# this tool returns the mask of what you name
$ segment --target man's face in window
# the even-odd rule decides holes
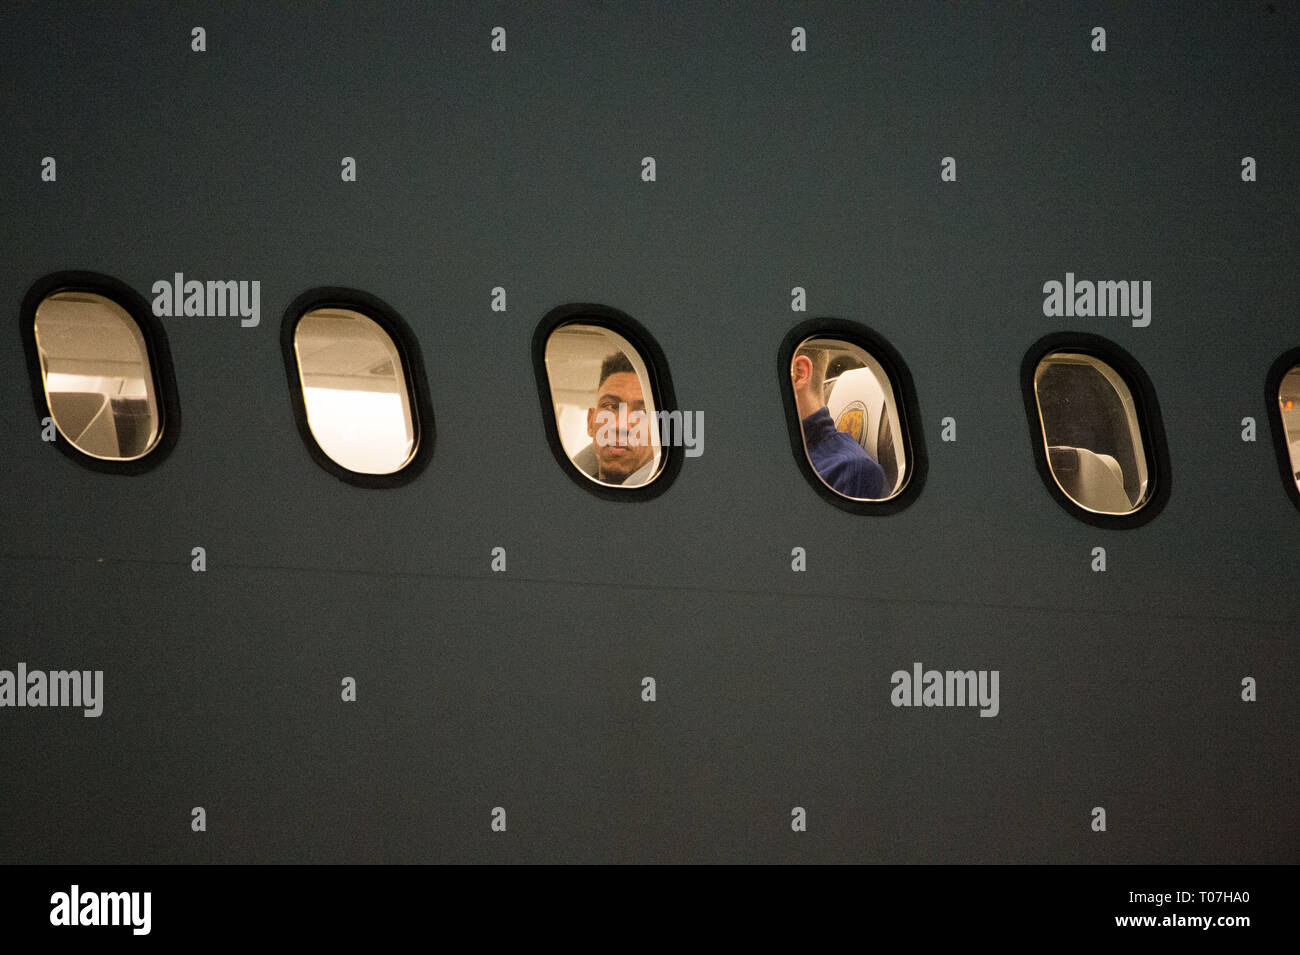
[[[598,466],[598,480],[619,485],[628,477],[651,460],[653,453],[644,397],[639,377],[633,372],[617,372],[609,376],[598,388],[595,407],[588,411],[588,435],[592,437]]]

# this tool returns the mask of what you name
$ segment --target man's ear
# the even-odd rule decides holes
[[[797,355],[792,362],[792,376],[795,389],[801,389],[806,388],[810,381],[812,370],[812,362],[806,355]]]
[[[595,423],[596,408],[589,408],[587,414],[587,432],[589,436],[594,438],[596,430]]]

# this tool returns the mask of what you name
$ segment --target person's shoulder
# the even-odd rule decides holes
[[[623,486],[628,487],[633,487],[640,486],[648,482],[654,474],[655,462],[653,458],[631,475],[623,482]]]
[[[860,492],[854,496],[877,497],[882,493],[885,480],[884,470],[877,460],[848,435],[844,435],[846,442],[844,446],[848,454],[844,464],[845,469],[853,475],[853,482]]]
[[[839,446],[848,457],[854,461],[869,462],[879,467],[872,456],[852,437],[848,433],[836,431],[836,436]]]
[[[872,497],[879,497],[884,492],[885,476],[883,467],[869,454],[864,451],[860,462],[863,478],[863,482],[867,489],[865,496]]]
[[[598,465],[593,442],[589,444],[575,455],[573,456],[572,461],[577,468],[590,476],[595,477],[598,472]]]

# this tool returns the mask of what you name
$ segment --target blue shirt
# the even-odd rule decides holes
[[[823,406],[802,421],[804,440],[812,465],[823,480],[839,493],[854,498],[880,498],[884,496],[885,477],[882,467],[848,434],[837,431],[827,408]]]

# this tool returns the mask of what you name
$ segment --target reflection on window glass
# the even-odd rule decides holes
[[[848,499],[873,501],[886,500],[900,494],[908,480],[908,446],[899,415],[898,400],[893,383],[879,362],[861,347],[839,339],[810,338],[796,347],[789,371],[807,459],[824,484]]]
[[[1300,366],[1295,366],[1284,376],[1280,386],[1278,398],[1293,476],[1300,488]]]
[[[294,344],[307,420],[312,434],[322,451],[341,467],[362,474],[390,474],[402,469],[416,453],[416,434],[411,397],[398,348],[386,331],[365,315],[343,308],[320,308],[304,314],[295,327]]]
[[[88,456],[109,461],[127,461],[141,458],[156,446],[161,436],[161,420],[146,343],[142,331],[124,308],[100,294],[67,291],[49,295],[38,305],[35,317],[35,335],[47,402],[58,431],[70,443]]]
[[[1153,490],[1148,471],[1144,441],[1130,387],[1112,367],[1094,356],[1059,351],[1042,358],[1035,371],[1034,388],[1051,474],[1060,488],[1076,505],[1098,514],[1124,515],[1138,510],[1149,499]]]
[[[634,346],[618,333],[601,326],[576,323],[563,325],[552,332],[546,343],[545,362],[557,429],[564,451],[578,470],[599,484],[634,488],[655,480],[663,461],[653,388],[645,361]]]

